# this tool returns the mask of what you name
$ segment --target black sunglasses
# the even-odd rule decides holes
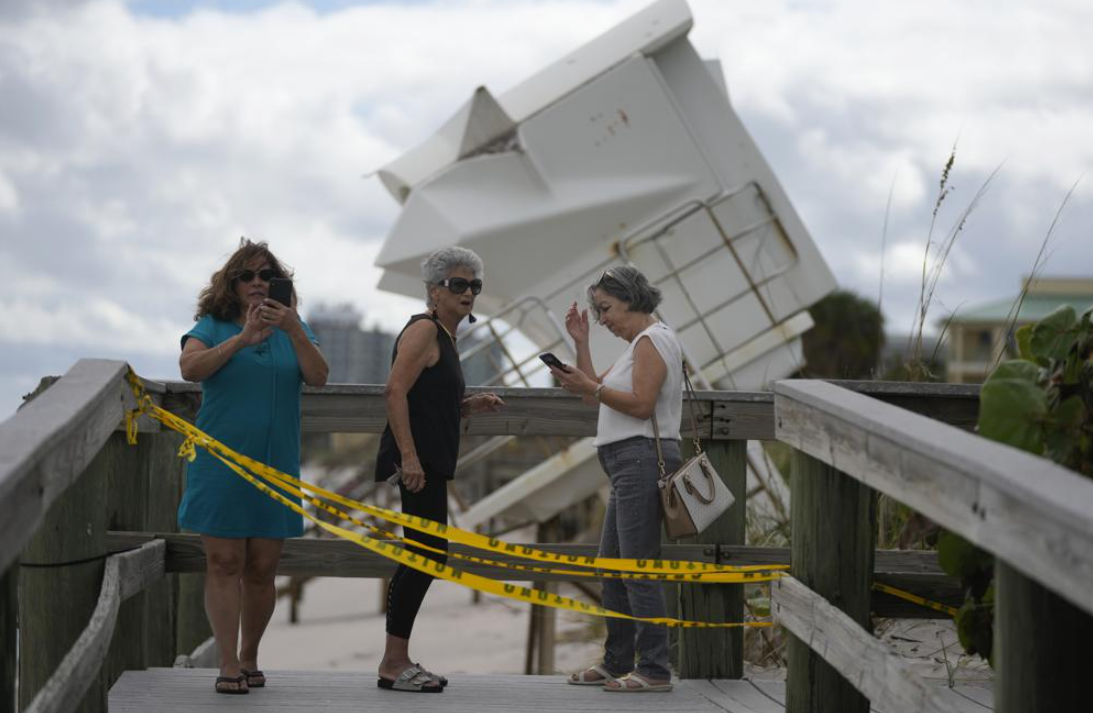
[[[618,282],[618,278],[614,275],[610,269],[608,269],[603,271],[603,272],[595,284],[598,286],[604,282],[604,280],[609,278],[614,281]]]
[[[275,270],[268,268],[257,271],[247,269],[239,271],[236,275],[236,279],[246,283],[252,281],[256,275],[263,281],[268,283],[273,278],[278,276]]]
[[[464,278],[450,278],[443,280],[437,284],[447,287],[453,294],[461,295],[465,293],[469,286],[473,295],[479,295],[483,288],[483,283],[481,279],[468,280]]]

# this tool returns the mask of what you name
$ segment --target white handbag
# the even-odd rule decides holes
[[[664,524],[667,537],[675,539],[697,535],[704,530],[733,504],[736,499],[702,450],[698,434],[694,403],[695,395],[684,364],[683,374],[688,392],[695,454],[673,473],[667,473],[660,441],[659,429],[654,411],[652,418],[660,475],[658,483],[660,490]]]

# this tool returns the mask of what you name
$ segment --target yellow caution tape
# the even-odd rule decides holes
[[[217,452],[262,477],[278,484],[288,483],[302,490],[312,491],[331,501],[408,528],[477,549],[544,562],[587,567],[614,572],[627,572],[648,575],[668,575],[667,579],[678,581],[729,582],[759,582],[772,580],[772,572],[788,569],[787,565],[756,565],[736,566],[687,561],[645,560],[568,555],[515,544],[433,521],[350,499],[293,477],[231,449],[189,423],[152,403],[150,397],[145,396],[140,409],[213,453]],[[712,574],[727,574],[731,573],[745,574],[739,578],[713,578]],[[138,377],[131,372],[131,382],[142,390]]]
[[[613,618],[620,618],[679,628],[713,628],[770,627],[772,622],[698,622],[665,617],[649,618],[635,617],[544,591],[514,585],[461,571],[387,542],[382,542],[320,520],[243,469],[244,465],[276,485],[302,497],[339,516],[348,515],[303,494],[300,487],[318,492],[335,501],[409,528],[471,546],[548,562],[563,562],[606,570],[610,572],[583,572],[531,567],[482,559],[459,554],[454,556],[505,568],[538,571],[569,576],[618,576],[648,579],[753,582],[768,581],[781,575],[773,571],[785,566],[758,566],[736,567],[689,562],[633,560],[565,555],[512,544],[438,523],[351,500],[299,480],[238,453],[171,413],[155,405],[131,368],[128,377],[139,406],[126,415],[127,436],[131,444],[136,442],[136,420],[143,412],[187,437],[179,456],[189,457],[198,444],[261,491],[331,533],[413,569],[487,593],[529,603]],[[442,552],[417,542],[395,537],[411,546]],[[350,516],[350,520],[374,531],[379,530]]]
[[[633,620],[675,628],[716,628],[771,627],[772,622],[700,622],[663,617],[634,617],[543,590],[514,585],[461,571],[442,563],[408,551],[404,547],[375,540],[366,536],[320,520],[272,488],[260,482],[241,467],[216,452],[210,453],[261,491],[329,532],[415,570],[486,593],[523,602],[606,617]]]
[[[927,608],[947,614],[951,617],[955,617],[959,609],[947,605],[929,600],[909,592],[892,587],[879,582],[875,582],[872,587],[877,590],[919,605]]]

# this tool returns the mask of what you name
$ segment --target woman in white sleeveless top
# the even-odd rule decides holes
[[[678,444],[682,406],[682,349],[676,334],[653,315],[662,295],[636,268],[625,266],[610,268],[587,291],[595,320],[629,344],[613,366],[600,376],[594,372],[590,350],[588,312],[571,305],[565,323],[576,345],[577,365],[567,371],[550,369],[566,390],[582,395],[585,401],[600,405],[596,444],[601,465],[612,484],[599,551],[599,556],[657,560],[661,555],[661,504],[658,487],[659,469],[651,416],[656,413],[667,472],[677,470],[682,462]],[[648,692],[672,690],[666,627],[608,617],[604,661],[567,679],[574,685],[596,685],[613,692]],[[652,581],[607,579],[603,583],[603,607],[642,618],[667,616],[661,584]]]

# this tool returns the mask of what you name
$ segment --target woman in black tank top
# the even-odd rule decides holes
[[[376,462],[375,481],[398,482],[404,513],[447,524],[447,481],[453,478],[458,457],[461,417],[498,409],[504,404],[495,394],[464,395],[465,386],[454,335],[460,322],[469,315],[482,288],[482,261],[471,251],[457,246],[434,251],[422,264],[423,278],[426,283],[429,313],[413,315],[396,340],[391,371],[385,390],[388,424],[382,436]],[[400,564],[388,588],[386,646],[379,668],[378,686],[385,689],[420,692],[441,692],[448,680],[433,674],[411,660],[408,652],[409,640],[416,616],[433,577]],[[432,548],[447,550],[447,540],[408,530],[406,536]],[[411,551],[444,563],[447,557],[411,546]]]

